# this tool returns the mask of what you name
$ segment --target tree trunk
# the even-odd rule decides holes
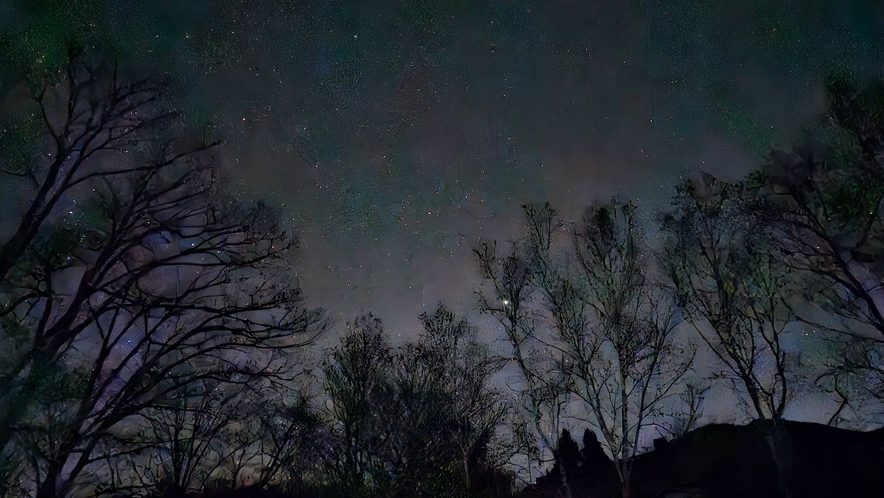
[[[56,498],[55,487],[55,478],[47,478],[38,488],[36,493],[35,498]]]
[[[469,468],[468,458],[468,454],[464,452],[462,460],[463,462],[464,479],[464,483],[466,492],[469,493],[471,486]]]
[[[56,498],[56,491],[57,478],[60,473],[63,462],[60,465],[56,460],[49,463],[46,475],[43,480],[39,483],[35,497],[36,498]]]
[[[64,161],[58,157],[52,164],[34,200],[22,218],[14,234],[0,249],[0,280],[5,279],[9,271],[13,268],[32,242],[43,223],[51,212],[57,199],[55,195],[50,195],[50,192],[55,185],[61,167]],[[71,166],[76,169],[78,164]]]
[[[742,379],[746,387],[747,391],[754,408],[757,414],[757,418],[760,420],[766,420],[767,418],[762,407],[759,395],[759,390],[751,379],[744,378]]]
[[[622,459],[619,461],[615,462],[615,466],[620,482],[621,494],[622,498],[631,498],[631,462]]]
[[[764,438],[776,466],[778,475],[778,492],[786,498],[791,498],[803,496],[799,491],[800,485],[795,477],[797,476],[797,462],[790,438],[781,421],[774,421],[764,428]]]

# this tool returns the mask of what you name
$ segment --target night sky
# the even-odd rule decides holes
[[[432,311],[440,300],[461,313],[475,309],[476,265],[470,250],[481,240],[514,238],[521,216],[520,204],[548,200],[568,218],[579,219],[584,206],[617,194],[634,199],[646,211],[664,206],[679,178],[701,169],[735,179],[758,165],[771,146],[792,140],[824,110],[823,82],[831,71],[849,69],[862,78],[884,73],[884,6],[875,2],[759,0],[730,2],[662,1],[369,1],[96,1],[0,2],[0,41],[8,54],[1,92],[9,91],[21,69],[59,61],[65,40],[72,36],[107,53],[134,74],[161,75],[172,83],[172,98],[194,130],[222,139],[219,155],[231,174],[232,188],[244,196],[263,197],[280,206],[302,238],[297,263],[309,302],[328,308],[339,324],[368,309],[384,319],[392,335],[414,333],[420,311]]]

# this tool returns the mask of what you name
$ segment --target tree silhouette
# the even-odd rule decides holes
[[[214,162],[206,145],[191,146],[170,127],[168,140],[155,141],[159,133],[150,126],[168,122],[172,115],[158,108],[159,87],[148,81],[126,83],[112,68],[91,64],[82,57],[73,57],[57,80],[46,79],[35,95],[51,152],[23,170],[5,171],[33,179],[37,190],[13,237],[1,248],[3,336],[14,338],[14,351],[7,351],[0,387],[0,444],[7,452],[13,444],[30,469],[29,478],[37,496],[62,496],[75,492],[82,474],[102,463],[94,451],[111,432],[151,408],[211,383],[246,386],[257,379],[284,379],[288,374],[287,352],[308,342],[321,330],[320,313],[302,307],[300,292],[283,257],[296,241],[280,229],[275,212],[264,205],[246,206],[223,194]],[[50,401],[54,409],[48,412],[27,397],[31,388],[53,382],[42,364],[72,377],[70,394]],[[35,437],[51,433],[52,439]]]
[[[244,466],[255,463],[256,458],[264,455],[260,443],[260,426],[246,415],[255,411],[256,404],[248,401],[249,395],[255,395],[255,386],[239,385],[208,384],[193,387],[186,393],[168,399],[140,412],[137,421],[132,421],[111,439],[105,439],[96,449],[96,455],[103,453],[107,466],[97,472],[95,494],[107,496],[152,496],[158,489],[171,487],[182,490],[198,491],[217,486],[219,479],[223,488],[233,488],[242,482]],[[231,461],[236,463],[231,470]]]
[[[514,349],[514,357],[529,385],[529,408],[543,444],[552,450],[566,495],[570,494],[568,472],[560,451],[547,441],[551,432],[542,433],[541,421],[555,421],[562,417],[555,412],[566,407],[566,394],[571,397],[567,416],[597,427],[605,447],[614,459],[624,495],[628,495],[632,459],[640,450],[639,438],[643,430],[661,415],[662,403],[674,393],[690,367],[694,349],[677,347],[673,333],[676,322],[674,308],[663,290],[646,280],[632,205],[615,202],[588,212],[582,227],[570,231],[570,246],[556,241],[563,225],[548,204],[526,206],[526,248],[504,261],[495,261],[487,246],[478,252],[483,276],[492,282],[501,305],[492,306],[489,297],[481,296],[483,308],[502,318]],[[523,352],[535,344],[547,360],[527,361]],[[537,321],[529,322],[526,296],[536,295],[534,311]],[[555,393],[545,398],[532,395],[534,391]],[[532,325],[520,329],[511,325],[527,322]],[[546,319],[545,327],[535,325]]]
[[[490,376],[501,367],[472,336],[472,326],[441,306],[435,313],[420,315],[424,330],[416,343],[393,349],[385,343],[381,321],[371,316],[360,317],[353,322],[325,368],[325,388],[330,400],[330,414],[333,435],[331,467],[340,483],[340,492],[349,496],[463,496],[469,493],[473,478],[497,463],[493,454],[499,425],[506,409],[499,396],[489,385]]]
[[[695,182],[681,185],[674,201],[674,212],[663,215],[662,226],[667,238],[665,253],[666,270],[680,298],[684,301],[688,322],[714,355],[722,369],[714,375],[725,380],[751,407],[750,417],[766,422],[761,427],[780,473],[780,483],[784,493],[795,493],[801,485],[793,474],[796,458],[788,436],[782,427],[782,419],[788,403],[794,395],[798,376],[792,356],[786,349],[790,325],[797,321],[792,307],[797,303],[788,301],[787,297],[796,293],[796,282],[781,262],[771,241],[771,234],[752,197],[752,189],[743,183],[729,184],[704,174]]]
[[[527,204],[523,209],[529,234],[526,239],[512,245],[511,250],[503,257],[498,255],[497,244],[484,243],[473,251],[478,260],[480,276],[490,284],[490,289],[477,291],[480,311],[494,317],[503,327],[512,349],[512,359],[518,368],[519,376],[517,389],[522,402],[516,407],[512,429],[522,453],[527,459],[528,483],[532,481],[535,458],[539,466],[552,453],[555,459],[555,437],[561,430],[563,411],[567,402],[567,381],[548,349],[533,338],[539,322],[535,307],[538,292],[535,280],[546,253],[538,250],[549,247],[553,221],[551,209]]]
[[[465,489],[470,489],[472,477],[487,466],[502,463],[490,461],[488,452],[507,407],[502,402],[501,395],[489,386],[490,378],[501,366],[500,361],[489,354],[486,348],[475,341],[473,327],[441,305],[433,314],[425,313],[419,316],[424,327],[417,344],[407,346],[399,352],[397,382],[400,398],[408,407],[408,412],[420,417],[407,420],[417,432],[411,441],[426,445],[433,454],[432,458],[410,459],[425,462],[428,467],[421,472],[407,472],[415,481],[420,481],[422,473],[431,479],[439,467],[450,467],[453,460],[461,462],[460,472],[447,471],[452,475],[460,474],[460,484]],[[414,405],[413,400],[420,400],[420,406]],[[437,434],[428,441],[429,434]]]
[[[664,251],[666,271],[685,306],[688,322],[719,361],[722,371],[718,376],[730,382],[735,390],[747,397],[754,419],[780,419],[792,395],[790,382],[795,374],[789,370],[784,342],[788,326],[795,318],[785,298],[793,289],[789,276],[777,259],[762,217],[754,212],[745,185],[726,183],[705,175],[693,183],[688,182],[680,186],[673,202],[674,210],[661,218],[666,239]]]
[[[392,388],[389,375],[392,364],[392,353],[385,341],[380,320],[370,315],[358,318],[348,326],[348,333],[332,354],[331,362],[323,369],[325,378],[324,386],[331,403],[330,413],[332,421],[339,428],[336,432],[335,452],[332,468],[346,489],[358,497],[366,485],[366,478],[373,476],[379,480],[385,471],[383,459],[386,455],[391,431],[381,419],[381,413],[392,408]]]
[[[802,300],[811,305],[802,310],[801,319],[819,329],[833,331],[842,336],[840,348],[828,359],[833,367],[821,378],[829,390],[845,400],[841,407],[867,393],[880,399],[884,393],[884,375],[880,367],[881,345],[884,340],[884,292],[880,283],[884,273],[882,262],[884,235],[881,206],[884,195],[884,171],[881,156],[884,139],[884,81],[876,80],[862,88],[849,74],[837,74],[830,77],[828,88],[829,110],[820,124],[811,131],[804,142],[789,149],[772,151],[762,169],[751,178],[765,207],[764,213],[785,263],[803,278]],[[859,377],[860,390],[846,388],[853,382],[848,377]]]

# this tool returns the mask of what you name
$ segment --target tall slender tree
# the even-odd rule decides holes
[[[642,257],[642,242],[635,217],[635,206],[614,201],[587,212],[582,228],[574,233],[574,248],[578,268],[546,290],[551,313],[555,318],[558,339],[568,361],[562,365],[571,380],[571,392],[585,404],[587,414],[582,418],[600,430],[603,446],[612,454],[624,496],[629,496],[632,460],[642,450],[640,438],[649,426],[663,422],[663,406],[671,396],[677,394],[692,364],[695,348],[680,344],[674,330],[679,321],[678,308],[665,290],[651,281],[650,259]]]
[[[663,216],[662,224],[666,239],[666,268],[673,285],[685,305],[688,322],[717,360],[721,370],[714,375],[728,382],[730,386],[750,408],[746,411],[752,418],[762,421],[761,428],[779,469],[781,490],[788,495],[796,494],[801,485],[795,471],[796,456],[781,422],[799,381],[794,352],[786,349],[791,327],[798,322],[792,308],[797,304],[786,298],[796,292],[796,283],[777,256],[769,228],[754,202],[750,188],[744,183],[728,183],[704,174],[697,181],[679,186],[673,211]]]
[[[663,216],[662,224],[666,240],[666,271],[685,306],[688,322],[717,359],[722,369],[717,376],[727,381],[749,404],[752,418],[780,420],[792,395],[790,388],[795,373],[789,371],[788,356],[784,342],[788,325],[796,320],[790,305],[784,298],[791,289],[786,269],[779,263],[763,218],[753,211],[745,186],[738,183],[732,184],[704,175],[694,183],[688,182],[679,186],[673,211]]]
[[[381,423],[381,410],[389,414],[394,410],[391,380],[389,374],[392,367],[392,352],[383,335],[383,330],[380,320],[370,315],[358,318],[348,326],[348,333],[331,355],[331,359],[324,369],[324,387],[330,401],[330,417],[337,430],[335,446],[337,451],[332,467],[345,489],[359,497],[370,483],[369,478],[380,479],[386,469],[383,460],[390,437],[389,424]]]
[[[548,270],[544,263],[548,260],[554,219],[548,206],[523,205],[528,233],[523,240],[516,242],[504,256],[498,254],[497,244],[484,243],[473,251],[478,260],[480,276],[488,283],[487,289],[481,289],[477,292],[480,311],[494,317],[502,326],[512,349],[511,358],[518,370],[518,377],[512,387],[518,392],[521,400],[514,418],[516,425],[513,429],[527,458],[528,483],[532,482],[535,469],[550,458],[555,459],[556,438],[561,430],[567,402],[567,380],[560,370],[550,347],[536,340],[535,330],[542,322],[537,310],[537,277]]]
[[[525,206],[526,234],[520,249],[505,260],[496,260],[488,245],[478,251],[483,276],[491,282],[501,306],[481,293],[481,306],[501,319],[514,350],[514,359],[529,387],[526,406],[541,440],[552,452],[564,492],[569,495],[567,466],[560,461],[561,450],[549,440],[560,433],[555,425],[564,415],[595,427],[602,436],[602,443],[615,461],[624,494],[628,496],[632,458],[641,450],[640,437],[644,430],[660,418],[664,400],[675,394],[691,363],[694,349],[677,347],[674,334],[675,318],[673,303],[666,300],[666,292],[647,281],[632,205],[615,202],[588,213],[582,226],[570,231],[570,237],[561,237],[564,225],[548,204]]]

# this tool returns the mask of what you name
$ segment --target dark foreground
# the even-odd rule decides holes
[[[868,432],[849,431],[816,424],[784,421],[778,424],[757,421],[745,426],[711,425],[702,427],[676,440],[657,440],[654,450],[634,459],[629,498],[745,498],[884,497],[884,429]],[[580,446],[566,433],[559,441],[560,463],[535,484],[515,494],[511,490],[511,481],[502,473],[489,473],[475,479],[473,485],[474,497],[559,498],[611,498],[625,495],[612,463],[605,455],[591,432],[585,431]],[[202,493],[184,493],[181,489],[167,488],[162,495],[166,498],[306,498],[344,497],[348,494],[308,491],[293,493],[252,488]]]
[[[757,421],[745,426],[717,425],[704,426],[674,441],[657,440],[653,451],[635,458],[629,494],[631,498],[664,497],[668,498],[819,497],[884,497],[884,429],[868,432],[849,431],[816,424],[784,421],[779,424]],[[573,498],[588,498],[622,496],[621,488],[612,464],[604,455],[592,434],[586,432],[581,449],[568,450],[563,437],[560,442],[564,471],[558,465],[543,478],[520,494],[523,498],[565,496],[565,483]]]

